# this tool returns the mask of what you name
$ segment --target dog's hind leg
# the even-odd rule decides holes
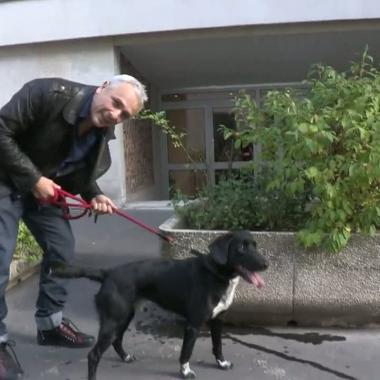
[[[183,378],[195,378],[196,376],[195,372],[191,370],[189,362],[190,358],[192,354],[195,343],[199,333],[199,328],[193,326],[189,324],[186,324],[184,333],[184,337],[181,351],[180,360],[180,373]]]
[[[233,367],[233,363],[225,360],[222,351],[222,334],[223,320],[216,318],[208,321],[208,324],[210,328],[212,343],[212,350],[214,355],[217,362],[218,367],[222,369],[230,369]]]
[[[135,310],[132,310],[129,314],[125,322],[124,322],[117,328],[116,337],[112,344],[115,350],[121,359],[122,360],[126,362],[131,362],[137,359],[134,355],[128,354],[124,351],[122,344],[124,334],[128,327],[135,314]]]
[[[108,319],[104,321],[101,318],[101,324],[98,336],[98,339],[95,345],[88,355],[88,380],[96,380],[96,371],[100,360],[102,356],[115,339],[116,333],[117,325],[116,321]]]

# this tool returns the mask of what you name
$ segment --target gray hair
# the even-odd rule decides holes
[[[148,99],[147,93],[144,85],[134,77],[126,74],[120,74],[122,75],[117,75],[113,77],[109,80],[109,86],[113,86],[117,85],[121,83],[127,83],[131,85],[134,89],[137,96],[139,100],[140,106],[140,110],[142,109],[144,104]]]

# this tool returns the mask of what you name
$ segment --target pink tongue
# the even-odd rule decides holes
[[[251,282],[258,288],[260,289],[261,288],[266,284],[259,274],[255,273],[250,273],[249,277],[250,277]]]

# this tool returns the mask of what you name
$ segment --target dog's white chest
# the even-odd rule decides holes
[[[211,318],[215,318],[217,315],[223,311],[227,310],[230,306],[232,304],[235,292],[237,286],[239,281],[239,277],[233,278],[230,282],[225,294],[222,297],[219,302],[215,307],[213,310]]]

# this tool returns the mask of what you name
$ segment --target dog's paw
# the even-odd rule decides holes
[[[229,361],[223,360],[224,361],[218,360],[217,359],[217,364],[219,368],[225,370],[232,369],[233,367],[233,363]]]
[[[133,362],[137,360],[136,356],[132,354],[127,354],[123,359],[124,362],[129,363]]]
[[[180,372],[182,378],[187,379],[192,379],[196,378],[196,376],[195,372],[191,370],[189,363],[184,363],[186,364],[181,365]]]
[[[196,375],[194,371],[190,370],[190,371],[186,373],[182,372],[181,373],[181,377],[184,379],[195,379],[196,377]]]

